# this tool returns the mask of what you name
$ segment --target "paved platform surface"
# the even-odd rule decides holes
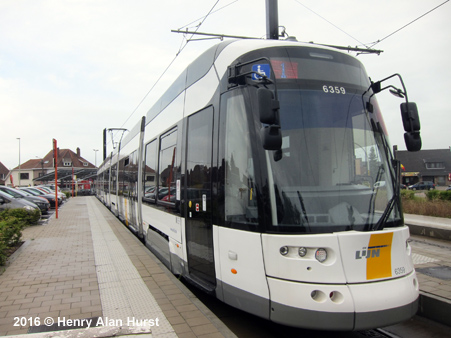
[[[445,325],[451,326],[451,219],[446,218],[430,217],[407,214],[404,215],[405,224],[409,226],[411,234],[411,243],[414,263],[420,287],[420,303],[419,314],[425,317]]]
[[[13,335],[31,337],[36,336],[43,337],[47,334],[27,334],[29,327],[49,324],[70,327],[82,320],[91,320],[91,327],[96,322],[105,326],[84,331],[85,335],[80,335],[80,330],[61,331],[60,337],[122,336],[153,337],[236,337],[233,333],[148,251],[136,237],[94,197],[77,197],[69,200],[60,210],[58,219],[52,217],[48,224],[29,227],[23,233],[24,244],[11,259],[9,265],[0,277],[0,336]],[[413,236],[411,242],[414,261],[420,283],[421,296],[419,313],[433,320],[451,326],[451,242],[436,238],[431,241],[419,236]],[[451,219],[429,220],[406,214],[406,223],[410,226],[424,226],[428,234],[436,228],[451,229]]]
[[[79,320],[93,318],[92,325],[100,320],[109,330],[102,332],[91,332],[88,336],[96,335],[107,336],[139,333],[139,337],[147,336],[156,337],[235,337],[225,325],[209,310],[146,249],[136,237],[94,197],[77,197],[69,200],[59,211],[59,219],[52,217],[47,224],[24,229],[23,238],[26,242],[18,251],[0,278],[0,335],[26,335],[30,326],[48,325],[52,323],[69,328]],[[137,326],[138,330],[128,332],[130,326]]]

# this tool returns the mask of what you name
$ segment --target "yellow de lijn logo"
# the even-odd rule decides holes
[[[391,250],[393,237],[393,233],[383,233],[381,234],[373,234],[371,235],[368,247],[368,251],[371,251],[371,255],[367,259],[367,280],[377,279],[381,278],[392,277],[391,256]]]
[[[356,251],[355,259],[366,259],[366,270],[367,280],[369,280],[390,277],[392,276],[391,261],[391,250],[393,237],[393,233],[383,233],[379,234],[372,234],[370,238],[368,246]]]

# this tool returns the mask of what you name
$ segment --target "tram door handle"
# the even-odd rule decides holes
[[[228,251],[228,258],[232,260],[237,260],[238,256],[236,252],[230,251]]]

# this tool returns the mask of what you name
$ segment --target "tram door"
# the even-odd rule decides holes
[[[211,197],[212,161],[213,108],[209,107],[193,115],[188,118],[186,157],[186,208],[185,221],[189,275],[191,278],[207,287],[213,287],[216,283],[214,264],[213,238]]]
[[[138,168],[138,157],[136,151],[129,156],[129,162],[126,170],[127,174],[126,176],[128,180],[127,184],[128,186],[128,218],[129,226],[133,227],[134,229],[138,230],[136,213],[137,195]]]

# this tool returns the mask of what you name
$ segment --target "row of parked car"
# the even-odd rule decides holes
[[[50,208],[55,208],[57,199],[58,200],[58,205],[61,205],[66,199],[66,195],[60,192],[57,193],[57,198],[55,200],[55,192],[52,188],[45,186],[26,187],[16,188],[0,186],[0,210],[8,209],[23,208],[29,211],[32,211],[37,209],[41,210],[41,214],[47,214]]]

